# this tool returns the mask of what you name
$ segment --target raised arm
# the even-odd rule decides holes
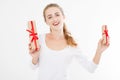
[[[94,55],[93,61],[94,63],[99,64],[102,53],[108,48],[110,44],[109,39],[108,33],[107,30],[108,32],[107,27],[108,26],[104,25],[102,27],[102,39],[99,40],[98,45],[95,56]]]
[[[29,52],[32,57],[32,62],[35,66],[38,62],[39,60],[39,52],[40,50],[35,51],[31,48],[31,44],[29,44]]]

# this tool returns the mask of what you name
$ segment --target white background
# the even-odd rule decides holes
[[[58,3],[63,9],[66,16],[66,23],[68,28],[75,38],[79,41],[81,48],[85,53],[88,57],[88,58],[92,59],[95,53],[96,48],[98,40],[101,38],[101,26],[104,24],[108,25],[109,32],[110,38],[110,46],[103,54],[99,65],[96,71],[92,74],[88,72],[83,68],[74,60],[73,61],[68,70],[68,79],[71,80],[120,80],[120,50],[120,35],[119,37],[120,31],[119,32],[120,22],[120,4],[119,0],[42,0],[0,0],[0,80],[36,80],[38,75],[37,74],[37,70],[32,70],[29,65],[29,60],[30,62],[31,57],[28,53],[28,32],[26,32],[27,26],[27,21],[31,20],[35,20],[36,22],[37,29],[39,34],[48,32],[49,28],[45,23],[42,14],[43,9],[46,5],[47,4],[53,2]]]

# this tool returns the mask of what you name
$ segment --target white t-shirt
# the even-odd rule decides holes
[[[93,61],[89,61],[81,52],[79,48],[75,48],[70,46],[68,46],[65,48],[61,50],[53,50],[47,47],[46,44],[45,40],[46,34],[43,34],[39,36],[40,45],[41,45],[39,60],[39,63],[35,65],[34,64],[33,65],[31,60],[31,67],[34,68],[32,69],[39,68],[38,71],[39,69],[39,75],[38,73],[39,80],[67,80],[66,77],[66,71],[68,66],[74,57],[75,58],[76,58],[83,67],[90,72],[94,72],[94,71],[97,67],[97,66]]]

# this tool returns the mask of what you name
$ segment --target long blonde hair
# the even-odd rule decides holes
[[[63,30],[64,34],[67,44],[73,47],[76,47],[77,45],[77,44],[71,35],[70,31],[69,33],[66,27],[65,23],[64,22]],[[59,8],[63,15],[64,16],[63,10],[62,9],[58,4],[52,3],[50,4],[48,4],[44,9],[43,14],[45,22],[46,22],[45,12],[48,8],[52,7],[56,7]]]

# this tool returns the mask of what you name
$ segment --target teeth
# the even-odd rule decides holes
[[[55,26],[59,24],[58,22],[57,22],[52,24]]]

